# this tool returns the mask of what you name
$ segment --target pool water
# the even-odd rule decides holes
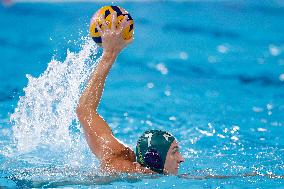
[[[88,24],[93,13],[104,4],[96,2],[90,3],[20,3],[0,7],[0,65],[0,188],[62,187],[87,188],[153,188],[284,188],[284,46],[284,3],[280,1],[238,1],[149,1],[121,2],[115,3],[129,11],[135,22],[135,41],[120,54],[108,77],[99,111],[112,128],[116,136],[134,149],[138,137],[147,129],[163,129],[172,133],[179,141],[185,161],[180,168],[179,174],[189,174],[189,178],[173,176],[157,176],[123,175],[109,176],[99,172],[97,159],[90,151],[84,138],[83,132],[75,113],[76,104],[90,73],[96,64],[102,52],[88,36]],[[204,178],[209,175],[233,176],[228,178]],[[256,171],[260,176],[242,176]],[[190,177],[198,177],[203,179],[194,179]]]

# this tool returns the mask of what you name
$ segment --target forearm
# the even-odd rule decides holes
[[[102,94],[106,78],[108,74],[111,67],[120,51],[130,43],[132,42],[132,38],[128,40],[124,40],[122,36],[122,31],[126,26],[128,22],[127,21],[128,17],[126,15],[121,22],[120,26],[118,28],[113,24],[112,27],[108,27],[106,23],[102,17],[101,18],[102,25],[105,27],[103,31],[97,22],[96,27],[101,36],[102,40],[102,45],[104,52],[102,57],[95,70],[92,74],[91,78],[88,83],[86,88],[83,93],[79,101],[79,105],[77,109],[78,111],[83,105],[83,109],[88,108],[89,111],[96,111],[100,101]],[[116,23],[117,21],[117,16],[115,11],[112,15],[112,23]]]
[[[78,108],[82,108],[86,110],[87,109],[91,111],[95,111],[96,113],[103,91],[103,90],[105,83],[106,78],[118,54],[114,53],[104,52],[101,58],[101,59],[93,72],[88,83],[79,100],[79,103]]]

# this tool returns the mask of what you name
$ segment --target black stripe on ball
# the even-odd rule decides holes
[[[130,15],[130,14],[123,14],[121,15],[126,16],[127,15],[128,17],[127,21],[132,20],[133,20],[131,16]]]
[[[97,43],[102,43],[102,41],[101,37],[92,37],[93,40]]]
[[[117,12],[117,16],[122,15],[122,13],[119,7],[117,6],[111,6],[112,9]]]
[[[106,10],[105,13],[105,18],[109,15],[111,14],[110,11],[111,10]]]
[[[133,24],[131,24],[130,26],[129,33],[132,29],[133,31]]]
[[[128,20],[133,20],[130,14],[126,14],[128,15]]]

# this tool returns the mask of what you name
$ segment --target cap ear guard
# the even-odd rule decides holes
[[[148,150],[147,151],[145,154],[144,158],[146,166],[150,168],[152,170],[159,173],[163,173],[163,170],[162,159],[158,152],[155,148],[152,148]]]

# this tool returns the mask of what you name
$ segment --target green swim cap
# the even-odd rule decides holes
[[[163,172],[164,166],[166,159],[167,153],[172,143],[175,139],[175,137],[169,133],[164,131],[158,130],[150,130],[143,133],[138,140],[136,148],[136,156],[137,162],[143,166],[148,168],[158,173],[162,174]]]

